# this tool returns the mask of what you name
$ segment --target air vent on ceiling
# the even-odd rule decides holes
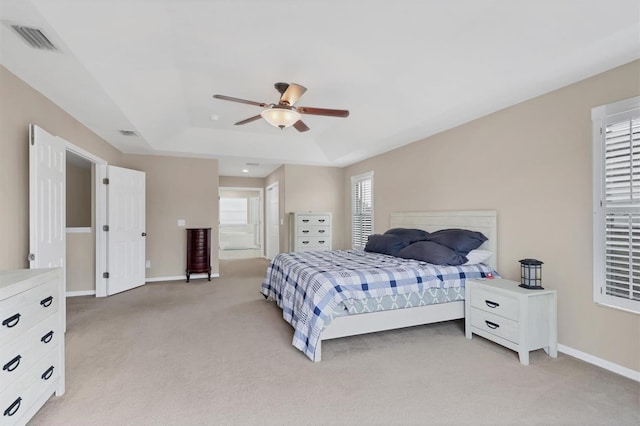
[[[14,24],[10,24],[10,27],[26,42],[32,47],[37,49],[55,51],[60,51],[40,29],[25,26]]]
[[[128,130],[120,129],[122,130],[117,130],[124,136],[137,136],[136,132],[132,130]]]
[[[261,165],[259,163],[251,162],[247,162],[246,165],[249,166],[257,166]]]

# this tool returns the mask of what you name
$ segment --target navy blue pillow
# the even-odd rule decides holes
[[[386,231],[384,235],[395,235],[408,238],[412,243],[417,241],[421,241],[426,240],[429,235],[430,234],[426,231],[418,229],[404,228],[393,228]]]
[[[481,232],[459,229],[451,228],[453,229],[446,229],[433,232],[428,236],[427,240],[438,243],[456,251],[465,256],[472,250],[476,249],[482,245],[487,239]]]
[[[397,257],[419,260],[433,264],[440,265],[457,266],[467,262],[467,258],[454,250],[432,241],[419,241],[409,245],[398,252]]]
[[[364,250],[368,252],[372,252],[396,256],[399,251],[409,245],[410,241],[408,238],[400,236],[388,234],[383,235],[377,234],[373,234],[368,237],[368,240]]]

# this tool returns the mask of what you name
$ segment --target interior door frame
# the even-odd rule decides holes
[[[268,248],[271,242],[270,239],[270,232],[269,228],[271,224],[270,217],[271,215],[269,199],[269,190],[277,191],[278,197],[278,214],[277,221],[279,228],[280,226],[280,214],[281,216],[280,207],[279,180],[266,187],[265,206],[265,212],[266,210],[265,219],[266,224],[265,241],[265,257],[269,257],[269,250]],[[280,253],[280,228],[277,234],[278,240],[277,252]]]
[[[265,204],[264,189],[260,187],[219,187],[219,199],[220,197],[220,191],[236,191],[259,192],[260,218],[260,222],[259,231],[261,238],[261,256],[264,257],[266,256],[266,243],[265,212]],[[218,253],[220,250],[219,243],[218,245]],[[220,226],[220,222],[218,219],[218,226]],[[217,209],[220,209],[219,205]]]
[[[96,297],[102,297],[106,296],[107,281],[102,275],[102,271],[106,270],[107,241],[104,233],[99,231],[106,222],[106,189],[102,182],[103,177],[106,177],[106,171],[107,161],[65,140],[65,145],[66,151],[70,152],[91,162],[94,166],[92,176],[94,189],[92,198],[92,225],[94,229],[95,245],[95,279]],[[104,176],[100,175],[100,169],[104,169]]]

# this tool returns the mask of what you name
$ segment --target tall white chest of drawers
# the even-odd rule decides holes
[[[297,252],[332,250],[332,214],[328,212],[294,212],[290,214],[290,251]]]
[[[63,316],[65,299],[61,268],[40,269],[0,271],[0,425],[25,425],[54,392],[58,397],[65,393],[64,335]]]

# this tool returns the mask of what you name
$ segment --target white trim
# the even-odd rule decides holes
[[[558,343],[558,351],[591,364],[623,376],[640,383],[640,371],[636,371],[619,365],[603,359],[578,350]]]
[[[640,302],[611,295],[607,295],[605,291],[606,283],[606,236],[605,231],[606,209],[603,200],[603,167],[605,160],[605,130],[608,125],[619,119],[625,121],[637,117],[640,106],[640,95],[617,102],[592,108],[591,114],[592,120],[592,210],[593,220],[592,224],[593,244],[592,250],[593,262],[593,270],[592,293],[594,303],[601,306],[617,309],[636,314],[640,314]]]
[[[95,164],[107,164],[107,162],[103,159],[65,140],[66,144],[65,147],[67,151],[69,151],[77,155],[86,159]]]
[[[145,282],[154,282],[173,281],[177,281],[182,280],[186,281],[186,275],[182,275],[178,276],[154,277],[149,277],[145,278]],[[201,273],[197,274],[190,274],[190,280],[207,278],[208,277],[206,273]],[[210,278],[217,278],[220,276],[219,273],[212,273]]]
[[[96,294],[95,290],[80,290],[78,291],[67,291],[66,293],[66,297],[70,297],[87,296],[95,295]]]
[[[107,239],[104,231],[102,231],[103,227],[106,223],[107,203],[107,189],[102,180],[107,177],[107,164],[96,164],[94,168],[94,185],[95,221],[94,225],[96,230],[95,238],[96,246],[95,273],[96,297],[107,297],[107,279],[103,277],[103,273],[107,268]]]
[[[260,206],[260,210],[259,214],[260,220],[259,228],[260,238],[260,254],[265,257],[266,253],[266,230],[265,225],[266,221],[265,204],[265,199],[264,188],[256,187],[219,187],[219,199],[220,197],[220,191],[245,191],[250,192],[257,191],[259,192]],[[218,252],[220,252],[220,245],[218,239]],[[220,240],[220,231],[218,237]]]
[[[66,229],[66,233],[68,234],[77,233],[91,233],[92,229],[91,227],[67,227]]]

